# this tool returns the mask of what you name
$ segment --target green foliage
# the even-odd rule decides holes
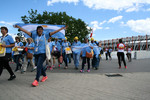
[[[60,25],[67,25],[68,27],[66,31],[66,36],[70,42],[73,42],[74,37],[77,36],[78,36],[79,40],[82,42],[84,37],[88,36],[90,34],[91,30],[92,29],[87,29],[87,25],[88,26],[85,22],[80,19],[76,19],[71,16],[69,16],[65,13],[67,12],[59,12],[53,13],[55,12],[50,12],[44,11],[43,14],[37,13],[37,10],[34,11],[32,8],[30,12],[29,10],[28,13],[29,15],[27,16],[25,15],[21,17],[23,22],[26,23],[32,23],[45,24]]]

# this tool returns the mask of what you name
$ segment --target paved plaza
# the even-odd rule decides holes
[[[31,84],[34,80],[36,72],[30,72],[30,67],[28,70],[25,74],[21,74],[18,72],[15,73],[17,77],[15,80],[11,81],[6,81],[9,77],[8,71],[4,70],[2,76],[0,76],[0,100],[150,100],[150,59],[133,60],[132,62],[127,62],[127,67],[129,68],[125,69],[123,66],[122,69],[118,69],[118,65],[117,60],[109,60],[107,61],[103,59],[100,64],[99,69],[100,70],[93,70],[92,68],[90,73],[85,72],[80,74],[79,70],[75,70],[73,62],[69,65],[69,69],[63,69],[63,67],[59,68],[55,68],[52,72],[51,70],[47,70],[48,81],[47,79],[47,81],[43,83],[39,82],[39,86],[37,87],[32,87]],[[108,77],[104,74],[117,74],[115,73],[123,75],[123,77]],[[12,65],[11,63],[11,65],[14,70],[16,64]]]

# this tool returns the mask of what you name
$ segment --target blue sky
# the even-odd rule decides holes
[[[33,9],[39,10],[38,11],[38,13],[41,13],[46,10],[46,11],[55,12],[65,12],[70,16],[72,16],[76,18],[79,18],[86,22],[89,26],[93,28],[94,32],[93,37],[97,40],[116,39],[114,38],[128,37],[142,35],[150,34],[150,0],[1,0],[0,3],[1,4],[0,9],[1,14],[0,15],[0,26],[7,26],[9,29],[9,34],[15,35],[17,33],[17,29],[13,29],[12,25],[16,23],[22,23],[21,18],[21,16],[26,15],[28,15],[28,10]]]

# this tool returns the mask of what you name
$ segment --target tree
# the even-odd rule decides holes
[[[31,23],[46,24],[61,25],[65,25],[69,26],[66,31],[66,36],[71,43],[76,35],[77,37],[78,35],[79,40],[82,41],[83,41],[83,38],[89,35],[91,31],[91,29],[88,29],[87,26],[88,26],[85,22],[80,19],[76,19],[71,16],[69,16],[65,13],[67,12],[59,12],[53,13],[55,12],[50,12],[44,11],[43,14],[38,13],[37,10],[30,9],[32,10],[27,12],[29,13],[28,14],[30,15],[26,16],[28,15],[21,16],[23,22],[26,23]]]

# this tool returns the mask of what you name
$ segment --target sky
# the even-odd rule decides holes
[[[21,16],[28,15],[28,11],[32,9],[38,11],[38,13],[42,13],[43,11],[56,12],[65,12],[70,16],[72,16],[77,19],[79,18],[83,20],[83,21],[89,25],[87,26],[93,28],[93,38],[98,41],[101,40],[114,39],[118,38],[135,36],[142,35],[146,35],[146,34],[150,35],[150,0],[0,0],[0,26],[4,26],[8,27],[9,31],[10,32],[8,33],[13,35],[14,38],[17,33],[18,33],[16,28],[15,30],[12,25],[16,23],[23,23],[21,20]]]

